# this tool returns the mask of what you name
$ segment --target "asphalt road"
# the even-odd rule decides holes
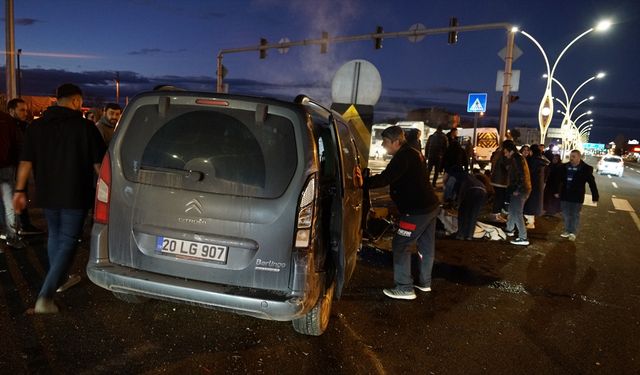
[[[23,313],[34,302],[46,269],[45,237],[31,239],[27,250],[3,249],[0,260],[0,373],[118,374],[123,373],[215,374],[228,373],[307,374],[514,374],[640,374],[640,222],[636,221],[640,204],[640,165],[631,165],[623,178],[596,176],[602,200],[595,206],[584,206],[580,231],[576,243],[560,239],[562,219],[541,217],[529,234],[532,244],[526,248],[513,246],[505,242],[438,240],[432,293],[420,293],[415,301],[397,301],[386,298],[380,290],[392,285],[391,253],[370,248],[363,249],[353,280],[334,308],[329,329],[322,337],[307,337],[295,334],[290,323],[266,321],[184,305],[155,301],[135,306],[121,302],[86,279],[56,298],[63,312],[54,316],[32,316]],[[81,245],[75,268],[82,271],[87,258],[87,248]]]

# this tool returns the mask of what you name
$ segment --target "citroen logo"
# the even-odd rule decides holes
[[[201,203],[196,199],[192,199],[192,200],[185,204],[185,213],[188,213],[193,210],[197,212],[198,214],[202,214],[203,212],[203,207]]]

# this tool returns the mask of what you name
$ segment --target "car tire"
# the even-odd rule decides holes
[[[115,297],[120,300],[129,303],[135,304],[139,304],[147,302],[149,298],[141,296],[131,294],[116,292],[112,292]]]
[[[293,327],[296,332],[306,335],[315,336],[319,336],[323,334],[328,326],[330,318],[331,310],[335,288],[335,281],[333,281],[329,287],[325,289],[324,293],[318,300],[313,308],[308,313],[301,317],[292,321]]]

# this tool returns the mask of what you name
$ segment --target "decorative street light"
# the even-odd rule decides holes
[[[538,41],[534,37],[522,30],[516,30],[529,39],[536,45],[541,52],[544,58],[547,70],[547,84],[540,104],[538,116],[541,136],[541,143],[543,143],[546,137],[546,133],[553,116],[552,82],[555,71],[560,60],[570,47],[581,38],[594,31],[603,32],[609,29],[612,24],[608,19],[600,22],[594,27],[587,30],[572,40],[561,52],[556,59],[552,67],[551,67],[546,53]],[[567,103],[568,105],[571,99],[567,98]]]

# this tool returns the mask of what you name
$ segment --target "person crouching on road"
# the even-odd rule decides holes
[[[530,174],[526,160],[518,151],[514,142],[510,140],[505,140],[502,145],[503,154],[508,159],[507,163],[508,177],[507,196],[509,200],[508,218],[506,226],[506,232],[508,236],[514,236],[516,227],[518,232],[518,237],[510,242],[513,244],[525,246],[529,244],[523,213],[524,205],[531,192],[531,185]]]
[[[474,173],[461,175],[461,185],[458,194],[458,231],[456,237],[459,240],[473,240],[477,219],[480,211],[486,202],[487,192],[484,182],[477,178]]]
[[[561,236],[575,242],[580,217],[580,213],[585,197],[585,184],[588,184],[592,194],[592,203],[599,201],[599,194],[593,173],[593,167],[581,160],[581,153],[577,149],[570,152],[570,159],[568,163],[564,164],[561,172],[560,185],[560,193],[555,196],[560,199],[565,229]]]
[[[369,177],[364,181],[364,187],[369,189],[382,187],[390,185],[390,196],[400,212],[399,228],[392,241],[395,287],[390,289],[384,289],[383,293],[390,298],[399,299],[415,299],[416,295],[413,288],[426,292],[431,291],[431,274],[434,261],[435,245],[435,227],[438,214],[440,210],[439,201],[427,177],[427,170],[425,160],[420,153],[406,143],[403,130],[398,126],[390,126],[382,132],[382,145],[392,158],[384,171],[377,175]],[[412,253],[409,246],[416,241],[418,250],[417,259],[419,266],[419,278],[414,285],[411,272]]]

